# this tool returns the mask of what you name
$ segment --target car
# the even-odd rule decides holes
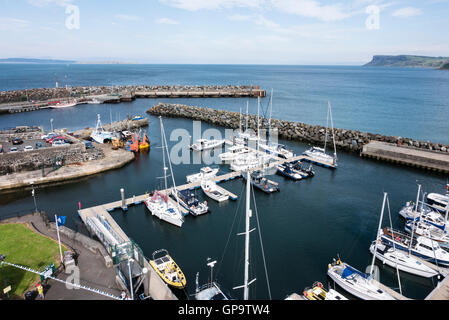
[[[0,153],[3,153],[4,152],[3,147],[4,146],[0,145]]]
[[[55,140],[62,140],[66,139],[62,136],[58,135],[59,136],[50,137],[52,138],[46,139],[47,144],[48,143],[52,143]]]
[[[51,132],[46,135],[41,136],[42,141],[43,140],[46,140],[56,136],[57,136],[59,135],[53,132]]]
[[[68,144],[63,141],[65,140],[55,140],[52,142],[52,146],[54,147],[59,146],[63,146]]]
[[[42,142],[36,142],[35,147],[36,149],[40,149],[45,147],[43,145]]]
[[[86,149],[93,149],[94,147],[91,141],[84,140],[83,142],[84,142]]]
[[[34,150],[32,146],[29,145],[24,147],[24,151],[33,151]]]
[[[18,152],[18,148],[16,147],[11,147],[10,150],[11,154],[12,153]]]
[[[16,138],[18,137],[14,138],[13,137],[12,144],[15,145],[19,145],[23,143],[23,140],[20,138]]]

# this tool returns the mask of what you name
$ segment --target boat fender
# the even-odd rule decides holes
[[[320,282],[318,282],[317,285],[319,288],[323,288],[323,284]]]
[[[305,289],[303,293],[304,297],[307,297],[308,295],[307,291]]]
[[[332,268],[331,267],[331,264],[328,264],[328,269]]]

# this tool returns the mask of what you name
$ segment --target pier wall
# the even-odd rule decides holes
[[[70,98],[79,98],[103,95],[111,95],[116,97],[109,99],[113,102],[130,101],[136,98],[155,97],[255,97],[259,96],[264,97],[266,94],[265,90],[261,90],[259,86],[254,86],[244,85],[240,86],[230,85],[222,85],[218,86],[214,85],[195,86],[183,85],[165,85],[167,86],[156,85],[152,86],[148,85],[130,85],[126,86],[83,86],[63,88],[41,88],[21,90],[5,91],[0,92],[0,104],[25,103],[44,101],[52,101],[60,99],[62,100]]]
[[[394,144],[399,147],[404,147],[410,149],[424,150],[440,154],[449,155],[449,146],[428,141],[422,141],[414,139],[394,136],[388,136],[354,130],[335,128],[335,135],[336,145],[338,149],[358,153],[363,150],[363,146],[367,144],[371,141],[379,141]],[[237,112],[233,112],[200,107],[177,104],[157,103],[146,112],[153,115],[160,115],[166,117],[175,117],[186,118],[205,122],[219,126],[235,129],[239,129],[240,114]],[[325,136],[326,128],[322,126],[282,120],[272,119],[271,123],[273,128],[277,128],[279,137],[289,140],[294,140],[322,145],[325,140]],[[249,119],[248,124],[251,129],[257,130],[257,115],[249,115]],[[332,140],[327,140],[330,141],[329,148],[332,148]],[[263,128],[263,120],[261,120],[261,128]]]

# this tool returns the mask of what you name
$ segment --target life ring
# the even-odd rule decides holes
[[[308,293],[305,289],[303,292],[304,297],[307,297],[308,295]]]
[[[317,282],[317,286],[320,288],[323,288],[323,284],[321,282]]]

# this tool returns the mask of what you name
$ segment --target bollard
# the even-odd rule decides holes
[[[122,206],[121,206],[123,211],[127,211],[128,207],[127,206],[125,197],[124,193],[124,189],[122,187],[120,190],[121,194],[122,204]]]

